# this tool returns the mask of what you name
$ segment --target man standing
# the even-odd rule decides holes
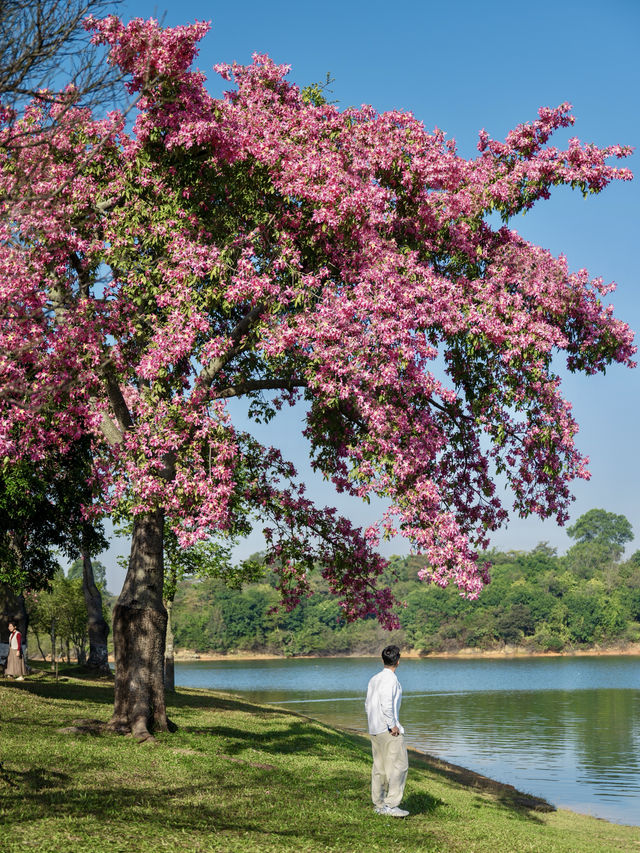
[[[402,799],[408,768],[408,757],[404,737],[404,729],[400,724],[398,716],[402,695],[402,688],[395,673],[400,659],[400,650],[396,645],[389,645],[382,652],[382,659],[385,667],[369,681],[365,705],[368,721],[368,730],[371,737],[373,761],[372,776],[372,798],[376,813],[397,817],[406,817],[408,812],[398,807]]]

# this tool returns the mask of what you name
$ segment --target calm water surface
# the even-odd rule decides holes
[[[549,800],[556,805],[622,823],[640,825],[640,657],[485,659],[481,660],[402,660],[397,672],[403,687],[402,720],[409,743],[420,749]],[[231,691],[253,700],[277,704],[331,724],[366,730],[363,702],[369,677],[380,667],[375,659],[344,659],[192,662],[176,664],[176,683],[181,686],[202,687]]]

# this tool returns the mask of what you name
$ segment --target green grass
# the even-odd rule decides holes
[[[170,699],[170,715],[180,728],[175,734],[159,734],[155,743],[137,744],[133,739],[104,732],[98,726],[74,724],[76,720],[108,721],[113,699],[112,684],[66,676],[58,682],[41,671],[22,683],[0,681],[0,849],[4,852],[117,853],[145,851],[297,851],[386,851],[440,851],[444,853],[514,853],[640,851],[640,828],[619,826],[565,811],[544,812],[544,803],[462,770],[414,753],[403,803],[412,815],[404,820],[375,815],[369,797],[370,753],[367,739],[273,707],[256,705],[232,696],[211,691],[182,689]]]

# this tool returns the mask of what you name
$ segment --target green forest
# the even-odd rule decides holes
[[[416,575],[426,562],[418,557],[392,557],[386,580],[404,605],[397,610],[402,629],[390,634],[382,630],[374,619],[347,624],[341,617],[340,607],[319,575],[312,579],[313,594],[290,613],[280,608],[275,576],[266,569],[263,579],[232,590],[221,579],[187,579],[178,584],[173,611],[173,627],[176,647],[202,653],[261,652],[289,655],[369,653],[387,640],[426,654],[453,651],[468,647],[486,651],[515,645],[531,651],[556,652],[595,646],[617,645],[640,641],[640,550],[623,560],[623,546],[634,538],[627,518],[594,508],[580,518],[567,532],[576,542],[562,557],[544,542],[529,551],[491,551],[481,555],[492,563],[491,582],[476,601],[465,600],[455,587],[442,588],[422,582]]]

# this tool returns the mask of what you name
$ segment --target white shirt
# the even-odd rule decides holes
[[[365,704],[368,720],[368,732],[373,735],[383,733],[396,726],[403,735],[405,729],[400,725],[398,717],[402,696],[402,688],[393,670],[386,667],[370,679]]]

